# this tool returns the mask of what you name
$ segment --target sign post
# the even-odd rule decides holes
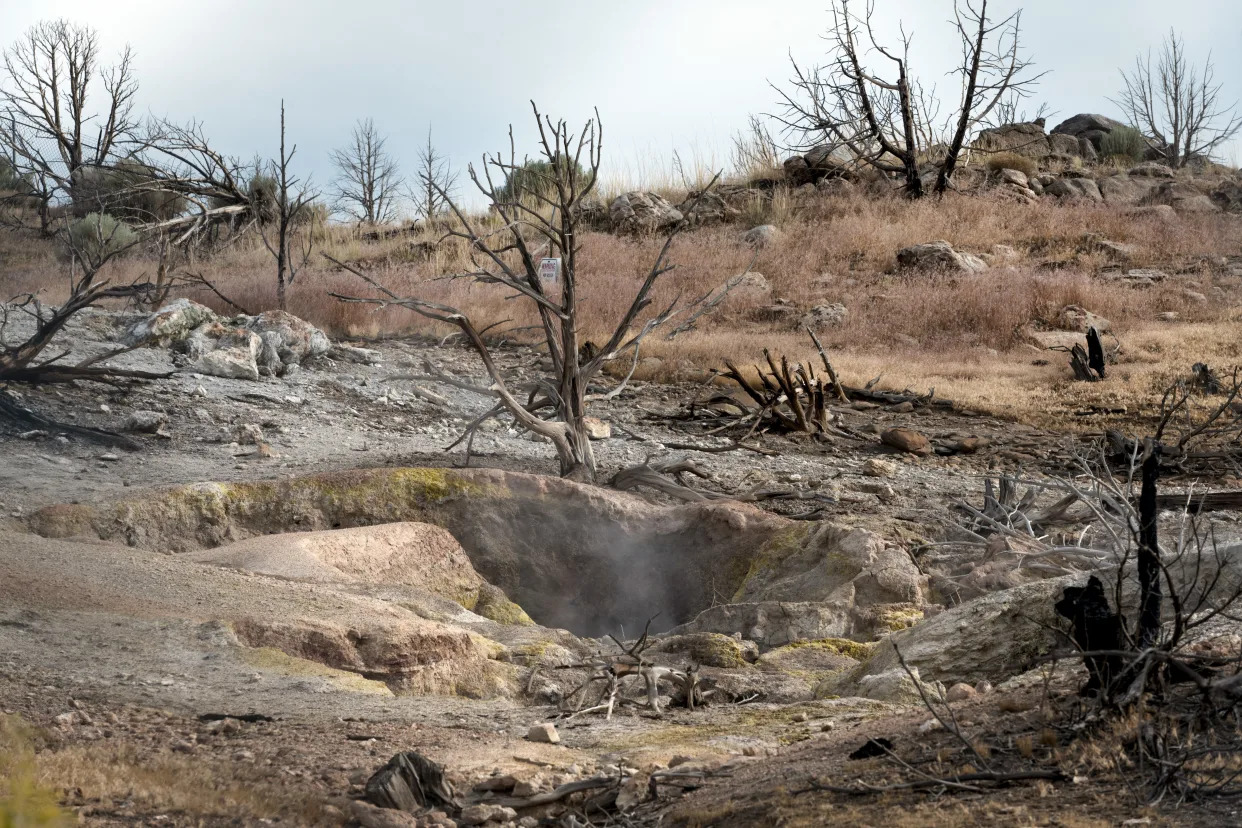
[[[554,287],[559,283],[561,267],[561,258],[543,258],[540,260],[539,271],[540,280],[546,287]]]

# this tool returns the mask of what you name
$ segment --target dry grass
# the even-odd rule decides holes
[[[671,343],[656,335],[646,341],[642,355],[662,358],[662,369],[645,368],[638,378],[658,379],[719,367],[725,358],[745,363],[759,357],[765,346],[799,359],[814,357],[803,332],[752,320],[752,310],[780,299],[804,308],[839,301],[850,310],[845,323],[822,334],[839,370],[854,381],[884,374],[886,386],[929,389],[984,410],[1016,417],[1063,418],[1047,403],[1049,391],[1069,410],[1105,397],[1111,405],[1143,402],[1196,360],[1222,366],[1238,362],[1236,298],[1197,303],[1184,292],[1188,288],[1210,296],[1222,277],[1212,258],[1237,253],[1242,234],[1236,218],[1223,215],[1182,216],[1172,221],[1130,215],[1102,206],[1022,205],[966,195],[914,202],[882,197],[808,197],[785,193],[770,211],[784,233],[777,243],[761,251],[753,269],[765,276],[771,293],[732,296],[713,316]],[[493,288],[442,277],[465,269],[464,250],[449,239],[428,261],[413,246],[440,238],[440,232],[368,243],[347,227],[323,230],[319,248],[340,259],[359,263],[394,291],[461,305],[482,325],[509,319],[513,328],[533,322],[528,308]],[[448,332],[405,310],[337,302],[328,293],[368,295],[365,284],[316,255],[291,288],[289,309],[341,337],[364,338]],[[628,300],[654,260],[662,240],[621,238],[599,232],[583,234],[579,282],[585,337],[601,338],[624,313]],[[1072,303],[1109,318],[1124,347],[1113,381],[1094,386],[1071,383],[1060,354],[1033,352],[1023,333],[1032,325],[1054,325],[1060,309]],[[662,281],[654,301],[703,295],[745,267],[753,253],[737,242],[743,227],[734,225],[685,233],[672,252],[678,267]],[[194,266],[240,304],[252,310],[273,306],[275,291],[272,257],[252,238]],[[996,245],[1010,245],[1019,259],[975,276],[894,273],[894,253],[901,246],[943,238],[962,250],[986,254]],[[39,288],[54,302],[63,284],[66,265],[38,242],[0,237],[6,267],[6,293]],[[1152,288],[1132,288],[1100,277],[1108,263],[1098,255],[1081,252],[1088,232],[1135,246],[1131,267],[1157,267],[1179,276]],[[111,277],[122,282],[154,272],[154,262],[139,254],[117,263]],[[1157,322],[1158,313],[1180,313],[1181,324]],[[199,294],[196,298],[223,311],[228,309],[212,297]],[[1033,365],[1042,355],[1052,365]]]
[[[130,745],[112,746],[83,745],[41,752],[36,757],[39,779],[64,790],[80,790],[80,798],[105,802],[128,802],[139,811],[152,812],[172,811],[204,817],[231,818],[245,824],[274,820],[300,825],[324,824],[323,802],[307,796],[305,790],[256,780],[238,772],[232,762],[142,751]]]

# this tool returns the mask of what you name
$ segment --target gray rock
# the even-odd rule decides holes
[[[992,153],[1003,152],[1010,152],[1037,159],[1045,158],[1053,151],[1042,124],[1029,122],[1008,124],[981,131],[972,146],[977,149]]]
[[[1107,319],[1077,305],[1069,305],[1062,308],[1057,317],[1058,321],[1063,329],[1086,333],[1089,328],[1093,327],[1100,333],[1106,333],[1111,329],[1111,323]]]
[[[157,433],[168,421],[168,416],[161,412],[145,410],[137,410],[130,413],[121,426],[123,431],[138,433]]]
[[[159,309],[144,319],[131,326],[122,337],[123,343],[128,346],[153,345],[166,346],[183,341],[190,335],[192,331],[206,323],[217,321],[219,317],[208,308],[185,298],[179,298],[166,303]]]
[[[278,369],[284,365],[293,364],[301,365],[308,360],[328,354],[332,347],[331,342],[323,331],[310,323],[284,311],[271,310],[252,317],[242,316],[233,320],[234,325],[257,333],[275,354],[262,362],[267,365]]]
[[[1102,115],[1094,114],[1079,114],[1067,119],[1052,129],[1052,134],[1064,134],[1087,140],[1098,154],[1100,150],[1102,138],[1116,128],[1126,126],[1120,122]]]
[[[1002,182],[1014,185],[1023,188],[1029,188],[1029,180],[1026,174],[1018,170],[1005,168],[999,171],[999,177]]]
[[[756,642],[765,650],[798,641],[856,637],[870,638],[870,630],[847,600],[836,601],[798,602],[774,601],[722,604],[703,611],[691,621],[669,631],[669,635],[686,635],[708,633],[727,635],[739,633],[746,639]]]
[[[1117,206],[1130,206],[1137,205],[1153,191],[1155,185],[1150,179],[1136,178],[1126,175],[1117,175],[1104,178],[1098,182],[1098,186],[1104,200],[1107,204]]]
[[[1155,162],[1146,162],[1132,167],[1128,171],[1128,175],[1138,177],[1170,179],[1174,178],[1174,171],[1166,165]]]
[[[210,322],[202,325],[194,330],[186,340],[186,346],[191,360],[190,369],[199,373],[228,378],[257,380],[259,376],[258,357],[262,347],[262,339],[255,333],[246,329],[229,327],[218,322]]]
[[[773,225],[760,225],[749,230],[743,234],[740,238],[741,243],[754,248],[763,248],[768,246],[778,240],[781,235],[780,230]]]
[[[1242,181],[1236,179],[1224,181],[1215,188],[1210,195],[1213,202],[1222,210],[1232,213],[1242,213]]]
[[[669,230],[681,223],[684,219],[684,215],[659,194],[648,192],[632,191],[619,196],[609,205],[609,214],[612,225],[615,230],[622,233],[643,234]]]
[[[691,226],[706,226],[734,221],[742,215],[741,211],[730,203],[720,191],[712,190],[705,192],[691,191],[683,202],[677,207]]]
[[[957,252],[947,241],[939,240],[903,248],[897,252],[898,269],[936,270],[969,273],[979,273],[987,270],[987,264],[973,254]]]
[[[800,319],[803,326],[816,330],[838,326],[844,323],[848,315],[848,309],[841,302],[815,306]]]
[[[1065,626],[1052,608],[1065,586],[1085,582],[1085,574],[1033,582],[985,595],[931,617],[907,629],[895,632],[877,647],[869,658],[853,671],[849,679],[855,686],[864,676],[881,675],[900,667],[894,645],[910,666],[919,669],[925,680],[972,683],[984,679],[997,682],[1028,671],[1065,640],[1055,631]]]
[[[329,353],[330,357],[337,360],[359,364],[378,364],[381,360],[381,355],[379,351],[371,349],[347,345],[338,343],[332,347]]]
[[[559,744],[561,740],[558,732],[554,724],[550,723],[540,723],[532,726],[528,731],[525,738],[529,741],[542,743]]]
[[[1045,193],[1064,199],[1089,201],[1100,204],[1104,199],[1098,186],[1094,180],[1087,178],[1072,178],[1062,177],[1045,186]]]
[[[1163,205],[1172,207],[1177,213],[1213,213],[1220,212],[1221,208],[1209,197],[1188,183],[1176,181],[1166,181],[1141,201],[1143,205]]]

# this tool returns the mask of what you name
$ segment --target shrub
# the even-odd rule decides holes
[[[274,177],[260,173],[256,173],[247,184],[247,191],[253,211],[261,223],[266,224],[276,219],[279,213],[278,202],[278,184]]]
[[[124,159],[110,167],[87,167],[80,170],[76,177],[73,196],[80,212],[101,210],[127,220],[145,222],[168,220],[185,212],[189,203],[182,195],[157,188],[158,174],[154,169],[134,159]]]
[[[1035,160],[1027,156],[1012,152],[1001,152],[988,155],[986,162],[987,169],[994,172],[1004,169],[1013,169],[1021,172],[1029,177],[1038,173],[1038,165]]]
[[[1139,130],[1128,126],[1122,126],[1114,129],[1101,138],[1101,156],[1105,158],[1119,158],[1139,162],[1143,161],[1149,147],[1147,140]]]
[[[555,177],[556,171],[551,162],[544,160],[529,160],[509,173],[504,184],[498,189],[498,195],[501,201],[511,201],[519,199],[523,194],[540,193],[553,186],[550,181]],[[588,182],[590,173],[580,163],[567,161],[561,163],[573,163],[575,176],[580,182]],[[579,189],[586,187],[584,183]]]
[[[17,717],[0,716],[0,826],[46,827],[67,826],[70,822],[65,812],[58,807],[56,793],[39,785],[36,777],[34,752],[31,747],[28,730]]]
[[[119,253],[134,245],[138,240],[138,234],[128,225],[107,213],[90,213],[84,217],[76,220],[69,226],[69,245],[73,251],[85,258],[88,262],[97,263],[106,258]]]
[[[23,192],[29,190],[29,181],[20,174],[9,159],[0,157],[0,192],[9,193]]]

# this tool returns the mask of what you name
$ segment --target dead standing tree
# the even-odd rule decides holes
[[[776,88],[786,109],[779,119],[788,133],[800,138],[797,147],[826,146],[832,151],[846,151],[854,163],[902,177],[904,193],[912,199],[925,195],[923,174],[928,149],[939,142],[944,144],[935,167],[935,193],[947,190],[967,138],[1001,102],[1024,96],[1041,75],[1027,76],[1032,63],[1020,55],[1020,11],[994,24],[987,16],[988,1],[955,3],[954,24],[962,42],[962,59],[954,73],[962,77],[962,95],[957,107],[942,126],[937,124],[937,102],[910,73],[910,36],[902,30],[900,51],[879,44],[872,23],[875,2],[868,0],[861,18],[850,9],[849,0],[835,0],[832,6],[833,24],[827,37],[833,47],[826,65],[806,67],[793,62],[794,77],[787,89]],[[865,65],[864,35],[875,53],[892,65],[892,74],[885,78]]]
[[[378,289],[380,297],[364,298],[335,295],[339,299],[405,307],[427,318],[458,327],[482,361],[492,384],[483,388],[439,375],[418,378],[445,382],[495,398],[496,405],[470,427],[475,428],[485,419],[507,410],[521,427],[549,439],[556,449],[562,476],[593,481],[596,467],[585,418],[589,399],[588,388],[607,363],[629,354],[636,360],[640,343],[653,330],[704,301],[681,302],[679,296],[654,313],[647,313],[654,301],[652,292],[660,278],[675,269],[668,256],[681,225],[671,231],[617,324],[602,346],[587,348],[580,337],[579,280],[581,276],[580,205],[596,186],[601,157],[602,130],[597,113],[575,136],[564,122],[542,116],[532,101],[545,170],[532,174],[527,170],[521,187],[505,187],[525,165],[517,157],[511,132],[508,160],[498,154],[484,158],[481,171],[469,166],[470,178],[489,202],[498,227],[485,226],[464,211],[439,182],[434,186],[459,223],[448,235],[468,242],[473,270],[461,276],[479,284],[503,286],[517,298],[531,303],[552,365],[549,374],[519,392],[498,368],[481,330],[462,309],[422,299],[398,296],[358,270],[332,260]],[[540,258],[545,255],[562,260],[559,279],[553,284],[540,278]]]
[[[451,169],[448,159],[437,151],[432,142],[429,129],[427,144],[425,148],[419,150],[415,184],[411,191],[411,196],[417,215],[428,224],[448,210],[448,201],[453,195],[457,182],[457,174]]]
[[[313,233],[309,231],[304,234],[300,251],[292,250],[294,226],[305,218],[316,195],[308,183],[291,174],[290,167],[297,145],[287,148],[286,141],[285,107],[283,99],[281,103],[279,156],[268,163],[268,174],[274,182],[274,216],[270,232],[260,224],[261,236],[265,246],[275,259],[277,267],[277,303],[280,310],[287,310],[287,291],[310,256]],[[294,252],[300,252],[300,261],[295,257]]]
[[[339,174],[333,184],[336,207],[356,220],[372,226],[393,221],[396,214],[396,195],[400,187],[400,172],[395,160],[387,150],[385,137],[378,132],[370,118],[358,122],[354,128],[349,146],[331,151],[330,157]]]
[[[1215,82],[1214,69],[1210,54],[1201,70],[1188,61],[1183,40],[1172,29],[1153,66],[1151,53],[1137,58],[1132,73],[1122,71],[1123,89],[1116,103],[1133,123],[1160,143],[1165,162],[1176,169],[1195,159],[1205,159],[1242,129],[1242,115],[1236,114],[1236,104],[1226,106],[1220,97],[1222,85]]]
[[[20,172],[38,184],[42,230],[50,232],[50,210],[58,200],[73,199],[85,172],[107,166],[117,159],[118,148],[132,138],[137,126],[131,114],[137,87],[130,48],[126,47],[113,67],[100,67],[98,34],[94,29],[61,19],[37,23],[4,52],[4,67],[9,83],[0,86],[0,100],[7,125],[3,139]],[[97,107],[92,104],[102,91],[102,100]]]

